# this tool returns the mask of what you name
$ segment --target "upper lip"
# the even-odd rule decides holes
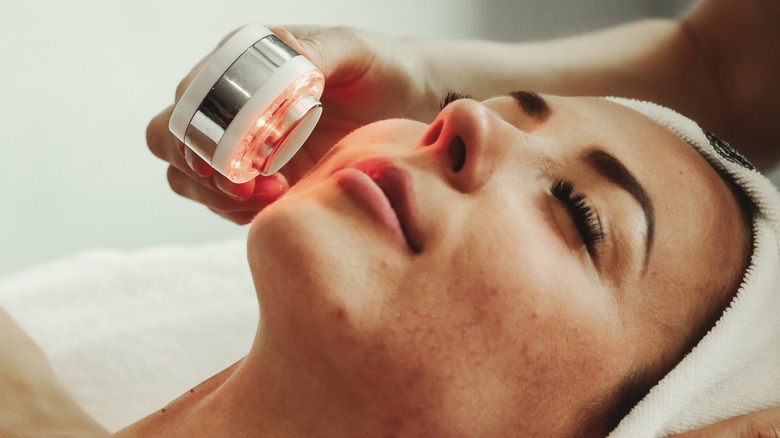
[[[368,159],[359,161],[350,166],[364,173],[372,179],[383,192],[389,201],[398,218],[403,233],[409,246],[414,253],[420,253],[422,249],[422,236],[419,225],[412,181],[409,173],[386,159]]]

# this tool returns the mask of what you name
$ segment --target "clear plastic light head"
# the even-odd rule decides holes
[[[238,31],[216,51],[189,85],[175,107],[170,122],[170,130],[186,145],[218,171],[233,182],[242,183],[251,180],[259,174],[269,175],[277,171],[294,156],[316,126],[323,109],[319,99],[323,92],[324,76],[313,64],[265,27],[258,25],[249,25]]]
[[[243,139],[240,147],[230,161],[228,178],[232,180],[250,180],[259,174],[268,175],[275,173],[292,158],[311,133],[319,119],[322,111],[322,106],[319,100],[323,90],[324,78],[318,70],[311,70],[303,74],[287,87],[270,105],[257,115],[256,121]]]

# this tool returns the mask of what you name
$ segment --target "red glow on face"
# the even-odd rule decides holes
[[[276,151],[303,115],[297,107],[303,99],[312,97],[317,99],[321,96],[324,82],[324,78],[319,70],[312,70],[305,73],[296,79],[257,117],[256,121],[244,137],[241,147],[231,161],[231,167],[235,175],[251,173],[255,175],[259,173],[268,174],[269,168],[269,159],[273,157]]]
[[[399,219],[388,198],[379,186],[366,174],[354,168],[346,168],[338,171],[334,174],[338,185],[344,192],[360,206],[370,213],[372,218],[385,229],[388,230],[393,239],[406,247],[406,239],[403,233]]]

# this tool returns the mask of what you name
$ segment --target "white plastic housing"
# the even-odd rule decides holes
[[[278,171],[299,150],[318,122],[322,109],[319,101],[324,85],[323,75],[310,61],[296,52],[263,26],[253,24],[242,28],[215,52],[193,79],[177,103],[170,119],[169,128],[174,135],[224,176],[236,183],[246,182],[261,174],[267,175]]]

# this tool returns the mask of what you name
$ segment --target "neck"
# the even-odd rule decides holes
[[[288,437],[335,436],[471,436],[492,427],[486,435],[503,437],[510,430],[531,430],[529,422],[535,417],[519,414],[506,422],[497,421],[508,404],[516,412],[533,412],[538,409],[536,397],[497,399],[491,395],[459,391],[462,385],[426,367],[425,363],[408,357],[405,365],[382,355],[381,349],[374,354],[357,354],[365,360],[358,361],[346,371],[331,363],[330,351],[305,348],[282,341],[267,334],[274,332],[271,327],[260,328],[251,350],[245,358],[196,387],[157,412],[118,432],[114,437],[189,437],[194,436],[227,437],[283,436]],[[400,367],[407,367],[401,373],[397,372]]]
[[[264,348],[264,340],[259,334],[248,356],[197,386],[163,408],[113,435],[118,438],[163,436],[172,438],[197,436],[226,437],[284,436],[289,437],[330,436],[368,436],[376,433],[377,415],[387,416],[382,410],[369,403],[356,403],[350,395],[342,392],[333,384],[323,383],[322,375],[313,375],[311,370],[316,368],[305,362],[286,360],[284,349]],[[385,418],[385,426],[397,430],[399,425]]]

